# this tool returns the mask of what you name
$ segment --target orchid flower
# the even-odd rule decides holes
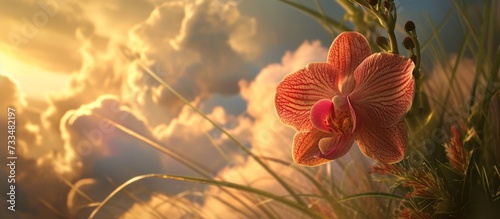
[[[369,44],[364,36],[356,32],[344,32],[335,39],[330,48],[326,63],[311,63],[301,69],[286,76],[277,86],[275,98],[276,111],[282,123],[292,127],[298,131],[294,136],[293,149],[293,158],[296,163],[309,166],[315,166],[343,156],[349,151],[355,140],[363,154],[381,163],[396,163],[403,159],[407,142],[407,132],[403,117],[410,108],[414,93],[414,81],[412,73],[415,66],[411,60],[399,55],[387,53],[372,53]]]

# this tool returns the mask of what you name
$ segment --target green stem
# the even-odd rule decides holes
[[[397,44],[397,40],[394,32],[394,28],[388,28],[385,30],[387,30],[389,37],[389,39],[391,43],[391,52],[394,54],[399,54],[398,46]]]
[[[367,4],[366,1],[356,1],[358,4],[364,7],[370,12],[378,19],[381,26],[383,26],[388,34],[390,42],[391,49],[391,53],[395,54],[399,54],[399,51],[397,43],[397,39],[394,32],[395,28],[395,25],[397,17],[397,13],[394,9],[394,16],[389,13],[387,19],[384,14]],[[395,7],[393,2],[391,7]]]

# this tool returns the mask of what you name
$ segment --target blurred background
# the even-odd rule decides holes
[[[141,66],[146,66],[251,150],[262,155],[291,161],[291,146],[294,130],[282,125],[276,117],[273,104],[275,85],[287,74],[301,68],[310,62],[324,61],[329,47],[334,37],[315,20],[290,6],[274,0],[191,0],[167,1],[155,0],[107,1],[85,0],[0,0],[0,28],[0,116],[1,146],[6,143],[7,107],[12,106],[16,111],[16,212],[10,212],[5,201],[0,202],[0,218],[86,218],[93,208],[91,204],[103,200],[119,185],[135,176],[152,173],[198,176],[203,175],[182,164],[178,159],[161,152],[136,136],[143,136],[176,154],[180,154],[208,169],[208,176],[258,187],[279,194],[287,194],[276,182],[264,180],[267,173],[225,136],[147,74]],[[168,218],[178,218],[186,214],[165,200],[176,197],[176,202],[188,202],[210,215],[231,215],[234,211],[218,200],[219,189],[198,184],[172,180],[148,179],[132,185],[129,192],[118,194],[108,209],[96,218],[157,218],[169,214]],[[450,1],[414,0],[398,0],[397,5],[399,31],[410,18],[415,23],[421,42],[439,38],[451,62],[464,38],[464,30]],[[318,1],[324,13],[352,27],[345,15],[345,10],[334,1]],[[0,197],[7,199],[9,170],[6,166],[7,148],[1,147]],[[436,51],[424,50],[424,71],[428,80],[440,70],[432,59]],[[279,173],[283,178],[293,181],[297,172],[284,170]],[[475,64],[470,60],[463,62],[464,76]],[[360,152],[353,147],[350,157],[343,159],[347,163]],[[311,8],[317,7],[314,1],[296,1]],[[132,134],[117,128],[116,124],[131,129]],[[148,206],[155,206],[159,213],[151,213]],[[496,13],[496,23],[500,25],[500,13]],[[366,167],[372,161],[363,157]],[[400,42],[405,36],[398,34]]]

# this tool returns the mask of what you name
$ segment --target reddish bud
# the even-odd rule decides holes
[[[380,36],[376,38],[376,42],[378,46],[384,50],[389,50],[390,48],[389,41],[386,37]]]
[[[403,41],[403,43],[402,43],[405,48],[409,50],[415,48],[415,45],[413,41],[410,37],[406,37]]]
[[[388,10],[390,10],[391,6],[391,3],[387,1],[384,1],[383,6]]]
[[[408,33],[415,30],[415,25],[413,21],[412,23],[411,19],[409,22],[408,20],[405,24],[405,29],[407,33],[408,31]]]
[[[374,6],[378,4],[378,0],[367,0],[368,3],[372,6]]]

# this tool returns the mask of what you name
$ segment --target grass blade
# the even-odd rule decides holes
[[[103,200],[100,204],[92,213],[89,218],[90,219],[94,218],[99,211],[101,209],[118,193],[125,188],[130,185],[144,179],[153,178],[167,179],[183,181],[190,182],[194,182],[212,185],[222,186],[223,187],[236,189],[241,191],[245,191],[254,194],[269,198],[273,200],[281,203],[298,210],[314,218],[323,218],[318,213],[298,203],[269,192],[251,187],[234,183],[209,179],[193,177],[182,176],[161,174],[146,174],[148,175],[137,176],[129,180],[121,185],[117,188]]]

